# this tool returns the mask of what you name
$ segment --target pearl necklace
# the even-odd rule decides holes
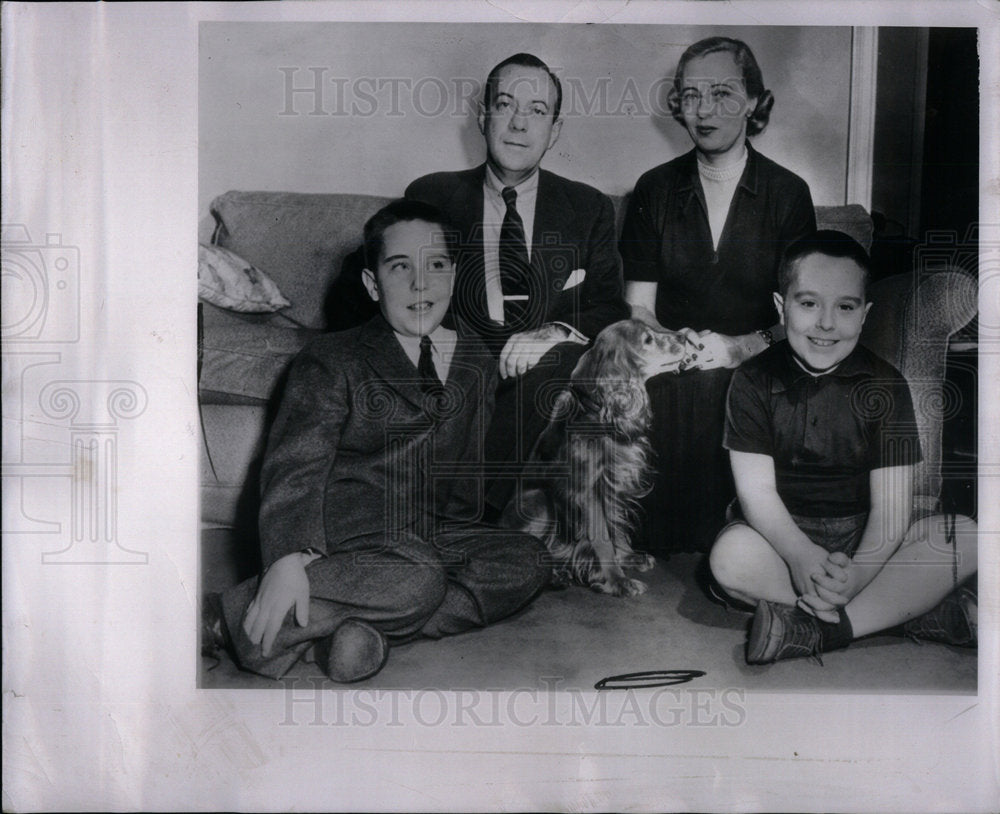
[[[748,154],[745,150],[743,156],[737,161],[725,167],[718,167],[705,163],[699,158],[697,162],[700,176],[711,181],[720,182],[731,181],[737,179],[741,176],[747,162]]]

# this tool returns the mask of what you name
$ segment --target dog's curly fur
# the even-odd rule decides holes
[[[646,436],[651,416],[645,381],[654,374],[678,368],[684,356],[684,338],[676,333],[655,331],[638,320],[623,320],[604,329],[574,369],[571,382],[562,385],[554,402],[550,423],[537,442],[532,455],[534,477],[527,478],[504,515],[505,524],[543,538],[552,561],[554,583],[564,585],[573,582],[618,596],[636,595],[647,589],[644,582],[626,577],[623,568],[652,569],[655,560],[647,554],[634,552],[628,542],[636,523],[637,501],[650,490],[650,445]]]

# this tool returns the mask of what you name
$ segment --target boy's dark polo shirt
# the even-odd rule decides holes
[[[774,459],[778,493],[790,513],[802,516],[842,517],[867,512],[870,506],[869,471],[878,468],[913,464],[922,460],[909,386],[898,370],[859,344],[833,372],[813,378],[797,364],[787,341],[780,342],[736,369],[729,392],[723,445],[729,450],[768,455]]]

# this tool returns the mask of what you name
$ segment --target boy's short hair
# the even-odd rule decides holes
[[[795,278],[796,269],[799,262],[809,256],[817,254],[835,258],[848,258],[862,269],[862,286],[863,296],[866,302],[871,271],[871,260],[865,249],[851,235],[835,230],[819,230],[811,234],[801,237],[789,245],[784,252],[778,271],[778,293],[784,297]]]
[[[543,60],[530,53],[519,53],[509,57],[498,64],[489,72],[484,88],[484,106],[487,112],[490,108],[494,89],[499,72],[504,68],[510,65],[540,69],[546,73],[554,85],[556,92],[556,99],[552,117],[553,121],[557,120],[561,111],[562,97],[562,89],[560,80]]]
[[[440,227],[446,250],[452,263],[456,262],[458,243],[458,232],[439,209],[423,202],[406,199],[398,199],[388,204],[373,215],[365,224],[363,232],[363,242],[365,266],[374,273],[377,268],[384,243],[383,239],[385,231],[391,226],[400,222],[423,221]]]

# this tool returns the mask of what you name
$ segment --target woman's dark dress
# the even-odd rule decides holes
[[[791,241],[816,229],[814,209],[807,184],[793,173],[761,155],[747,143],[748,159],[734,195],[717,252],[713,243],[694,150],[642,175],[629,202],[620,246],[626,281],[657,282],[656,317],[665,328],[709,330],[732,336],[769,328],[778,321],[772,298],[782,251]],[[644,528],[637,543],[653,553],[707,550],[724,521],[725,508],[734,495],[731,471],[721,443],[730,368],[660,375],[647,382],[654,413],[651,440],[657,455],[657,473],[652,493],[644,500]]]

